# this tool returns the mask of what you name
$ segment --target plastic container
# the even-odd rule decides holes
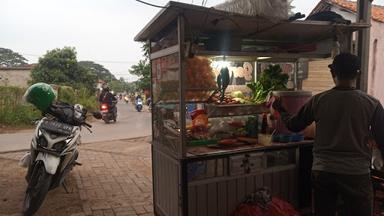
[[[270,134],[259,134],[258,137],[258,143],[264,146],[270,146],[272,143],[272,135]]]
[[[301,107],[311,98],[312,94],[311,92],[307,91],[274,91],[272,95],[277,96],[282,99],[282,103],[285,109],[291,114],[297,114]],[[288,130],[280,118],[278,118],[276,122],[276,134],[294,134],[294,133]]]
[[[290,134],[284,134],[280,135],[279,143],[280,142],[285,143],[293,141],[292,140],[292,135]]]
[[[291,135],[291,141],[294,142],[299,142],[304,140],[304,135],[302,134],[295,134]]]

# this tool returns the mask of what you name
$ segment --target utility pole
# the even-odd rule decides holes
[[[358,41],[357,48],[357,54],[360,60],[361,64],[361,73],[357,81],[357,85],[358,89],[363,90],[361,91],[367,92],[368,86],[368,80],[369,72],[368,74],[369,65],[370,43],[370,27],[363,30],[358,31],[357,40]],[[357,0],[357,18],[356,22],[365,23],[371,24],[371,10],[372,0]]]

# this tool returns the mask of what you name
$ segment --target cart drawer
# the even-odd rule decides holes
[[[229,175],[233,176],[234,175],[240,175],[245,173],[244,162],[245,158],[244,155],[236,155],[238,156],[233,156],[229,158]]]
[[[264,153],[256,153],[252,154],[247,154],[234,156],[230,157],[229,162],[229,173],[231,176],[236,175],[241,175],[251,173],[259,172],[263,170],[266,166],[266,162],[265,155]]]
[[[261,172],[266,166],[266,158],[264,153],[253,153],[255,154],[250,154],[249,159],[249,170],[246,170],[246,172],[251,173]]]
[[[286,149],[284,150],[274,151],[266,153],[266,160],[267,166],[268,168],[278,166],[283,166],[293,164],[297,163],[296,162],[296,153],[295,149]]]

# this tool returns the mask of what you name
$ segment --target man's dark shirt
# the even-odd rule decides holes
[[[105,91],[103,90],[100,95],[99,98],[99,102],[104,103],[109,103],[107,104],[112,105],[113,102],[117,100],[116,99],[114,95],[108,91]]]
[[[368,145],[368,139],[372,136],[383,151],[384,143],[384,109],[378,100],[359,90],[351,89],[339,89],[335,88],[314,96],[300,109],[297,115],[293,116],[283,110],[279,111],[283,120],[289,130],[296,132],[303,130],[314,121],[316,122],[316,136],[313,151],[314,159],[312,169],[313,170],[344,174],[368,174],[371,162],[371,151]]]

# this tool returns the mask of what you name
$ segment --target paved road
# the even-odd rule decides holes
[[[83,128],[82,135],[82,142],[85,143],[98,142],[139,137],[151,135],[151,116],[146,107],[140,113],[135,110],[132,104],[118,103],[118,120],[116,123],[106,124],[103,121],[99,120],[92,122],[93,127],[92,129],[93,133],[92,134],[87,130]],[[33,130],[26,130],[16,133],[0,134],[0,152],[29,149],[30,141],[34,132]]]

